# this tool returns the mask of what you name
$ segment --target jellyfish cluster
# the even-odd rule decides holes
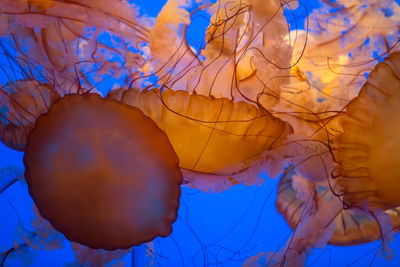
[[[259,186],[264,182],[260,172],[277,181],[276,208],[293,231],[277,250],[261,252],[242,259],[243,266],[303,266],[312,250],[328,245],[351,246],[381,240],[380,255],[389,261],[393,256],[391,241],[400,227],[400,50],[400,6],[395,0],[320,0],[311,8],[301,0],[226,0],[210,1],[168,0],[156,17],[145,16],[134,1],[110,0],[3,0],[0,4],[0,139],[6,147],[24,153],[22,167],[6,167],[0,174],[0,193],[6,192],[17,180],[25,183],[34,202],[34,231],[21,230],[12,247],[0,252],[0,266],[5,266],[10,255],[28,250],[58,250],[65,239],[70,241],[77,261],[83,266],[106,266],[126,255],[132,247],[151,243],[155,238],[169,236],[177,219],[182,186],[211,194],[232,190],[236,185]],[[205,25],[194,37],[190,34],[198,26]]]

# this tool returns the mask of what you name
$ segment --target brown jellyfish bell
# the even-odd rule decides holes
[[[346,207],[363,207],[363,202],[367,202],[371,210],[376,208],[391,209],[400,206],[400,196],[398,192],[400,188],[400,158],[397,153],[400,148],[400,120],[398,115],[400,111],[400,52],[394,52],[382,62],[378,64],[370,74],[368,80],[362,88],[358,96],[348,104],[343,125],[343,132],[334,141],[333,151],[337,166],[335,170],[335,192],[341,196]]]
[[[218,98],[212,99],[206,96],[191,94],[185,91],[165,89],[162,93],[159,88],[142,92],[134,88],[127,90],[119,90],[112,92],[109,96],[129,105],[137,107],[153,120],[166,133],[180,160],[180,167],[190,184],[202,190],[210,190],[220,191],[240,182],[251,184],[257,181],[258,174],[263,168],[271,173],[279,173],[283,167],[280,156],[273,157],[274,150],[280,147],[285,141],[288,135],[292,133],[292,129],[290,125],[274,116],[264,109],[260,109],[245,102],[234,102],[225,98]]]
[[[25,149],[24,162],[26,168],[25,175],[29,191],[42,216],[70,240],[90,247],[111,250],[131,247],[151,240],[158,236],[168,236],[172,230],[172,223],[176,220],[182,180],[182,175],[178,167],[178,159],[166,135],[157,127],[155,123],[136,108],[114,101],[104,99],[95,94],[87,93],[80,95],[68,95],[56,101],[47,112],[37,119],[33,130],[29,133]]]
[[[6,146],[19,151],[24,151],[28,133],[33,127],[37,117],[48,110],[50,106],[59,96],[57,92],[48,84],[43,84],[30,79],[9,82],[0,88],[0,105],[2,108],[0,112],[1,119],[0,122],[0,139]]]

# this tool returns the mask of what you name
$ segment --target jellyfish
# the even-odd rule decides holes
[[[314,156],[305,165],[306,169],[302,169],[302,162],[293,161],[296,174],[290,183],[283,179],[277,201],[278,210],[283,214],[294,230],[286,245],[274,252],[258,254],[247,261],[245,266],[279,265],[295,266],[303,264],[312,248],[323,247],[329,242],[338,245],[353,245],[383,239],[381,254],[391,258],[391,252],[387,244],[398,227],[398,206],[395,202],[391,206],[378,205],[366,200],[365,196],[373,195],[368,177],[368,169],[358,168],[364,161],[358,149],[359,140],[370,140],[368,130],[364,129],[350,135],[350,125],[358,127],[358,122],[349,119],[348,109],[364,94],[361,86],[366,80],[366,75],[374,66],[380,57],[389,54],[395,54],[397,42],[398,4],[392,1],[382,2],[338,1],[315,10],[309,17],[310,21],[308,31],[291,33],[290,38],[296,37],[302,43],[307,43],[307,47],[294,48],[294,55],[301,53],[304,57],[292,70],[292,76],[290,84],[280,97],[281,101],[270,109],[282,111],[276,115],[289,122],[294,127],[294,132],[303,137],[304,142],[314,145],[308,147],[315,151]],[[364,108],[363,119],[373,113],[368,104],[380,100],[371,95],[367,102],[359,102]],[[353,175],[350,170],[364,171],[359,177],[364,180],[358,183],[349,177]],[[321,15],[327,10],[334,8],[338,12],[326,12],[329,21],[321,20]],[[370,75],[364,89],[376,74],[378,66]],[[343,164],[350,172],[339,174]],[[398,77],[396,68],[392,67],[391,75]],[[346,136],[352,139],[346,143],[340,141]],[[317,142],[321,145],[319,149],[312,148]],[[355,116],[359,117],[359,110],[353,109]],[[381,84],[374,83],[374,88],[379,88]],[[333,37],[335,31],[338,31],[337,37]],[[382,81],[387,77],[382,73]],[[374,153],[369,150],[363,154]],[[392,143],[386,146],[392,148]]]
[[[109,100],[105,100],[94,94],[86,95],[68,95],[57,101],[51,106],[48,112],[37,119],[33,130],[29,133],[24,157],[25,175],[29,191],[43,217],[51,222],[54,227],[65,235],[68,239],[93,248],[101,248],[110,250],[118,248],[127,248],[153,239],[157,236],[167,236],[172,230],[171,225],[176,219],[180,193],[181,173],[178,167],[178,160],[165,134],[147,117],[137,109]]]
[[[400,206],[400,199],[396,190],[400,185],[398,181],[398,162],[396,154],[398,143],[397,137],[398,121],[396,114],[398,103],[398,89],[400,85],[400,53],[394,52],[382,62],[378,64],[370,75],[367,82],[360,91],[359,95],[348,104],[346,111],[346,116],[343,123],[343,132],[334,141],[334,153],[337,164],[335,171],[335,188],[337,193],[342,196],[346,207],[361,206],[366,200],[372,210],[376,208],[391,209]]]
[[[264,1],[219,1],[213,4],[199,4],[197,8],[189,15],[190,2],[170,0],[165,5],[157,17],[149,36],[150,59],[143,68],[144,74],[157,76],[157,81],[141,87],[139,82],[147,76],[139,77],[127,88],[121,88],[110,93],[110,97],[140,108],[149,116],[166,132],[179,156],[185,179],[190,185],[205,191],[216,192],[228,189],[232,184],[244,183],[249,185],[259,182],[258,173],[264,169],[274,178],[282,170],[294,148],[288,146],[287,137],[292,134],[291,125],[275,117],[268,109],[279,101],[281,88],[287,83],[290,70],[291,45],[283,40],[288,32],[283,14],[285,5],[277,1],[270,1],[264,5]],[[210,14],[210,21],[206,30],[204,43],[196,50],[187,40],[185,34],[196,21],[200,12]]]
[[[397,107],[396,91],[399,86],[399,76],[400,56],[399,52],[393,52],[390,56],[376,66],[369,76],[368,80],[361,89],[359,95],[348,104],[345,113],[341,115],[342,132],[335,135],[332,141],[332,148],[335,167],[332,171],[332,176],[327,180],[314,181],[297,174],[285,177],[281,180],[276,204],[279,211],[294,230],[293,234],[286,245],[280,251],[273,253],[262,253],[249,259],[246,264],[250,266],[257,266],[261,261],[270,263],[274,265],[285,264],[289,266],[295,266],[305,261],[306,255],[311,248],[324,246],[328,243],[341,246],[367,243],[380,239],[382,240],[382,254],[389,259],[393,256],[389,244],[395,231],[399,231],[399,206],[396,188],[397,184],[396,173],[396,156],[392,149],[396,150],[396,120],[394,115]]]
[[[347,209],[342,209],[342,211],[334,218],[335,226],[333,233],[328,242],[328,244],[339,246],[343,246],[356,245],[374,241],[381,239],[381,234],[379,225],[373,217],[365,213],[361,213]],[[278,211],[285,219],[292,229],[295,229],[301,218],[306,201],[299,196],[301,190],[296,188],[296,184],[303,182],[305,178],[293,173],[282,176],[279,183],[278,196],[276,200],[276,206]],[[385,211],[390,217],[395,232],[400,231],[400,208],[396,207]],[[333,196],[329,186],[322,186],[316,183],[311,183],[313,194],[317,198],[323,195],[328,195]]]
[[[217,98],[224,97],[236,102],[245,101],[268,108],[276,104],[279,99],[281,88],[288,80],[290,69],[291,47],[283,39],[288,32],[287,24],[283,15],[284,4],[277,0],[267,2],[258,0],[234,1],[218,1],[213,4],[202,4],[190,14],[187,10],[190,5],[184,1],[174,0],[169,0],[159,14],[149,35],[151,59],[147,65],[147,69],[155,71],[159,78],[159,83],[175,90],[184,90],[194,93]],[[205,35],[205,39],[196,50],[186,39],[186,32],[203,16],[201,11],[211,16]],[[165,47],[166,42],[171,45]]]
[[[323,1],[319,1],[319,7],[311,11],[305,20],[304,29],[294,29],[285,37],[293,47],[292,65],[289,82],[283,86],[279,103],[271,109],[276,112],[276,116],[289,122],[294,128],[295,133],[328,143],[340,130],[340,115],[350,100],[357,96],[362,86],[366,81],[367,75],[374,67],[377,61],[382,59],[386,54],[396,48],[398,41],[398,4],[394,1],[356,1],[335,1],[335,3]]]
[[[104,100],[92,93],[99,92],[98,81],[104,81],[103,75],[117,72],[115,76],[135,76],[141,57],[135,58],[132,46],[145,39],[146,32],[145,23],[139,25],[136,10],[129,4],[115,1],[89,2],[18,1],[1,7],[1,19],[7,27],[1,27],[2,38],[1,42],[2,54],[7,60],[2,66],[4,73],[1,89],[1,139],[7,146],[26,153],[24,159],[29,190],[42,215],[62,233],[70,239],[86,246],[75,244],[76,257],[83,260],[88,258],[106,258],[115,257],[114,252],[93,249],[103,248],[109,250],[128,248],[151,240],[157,236],[167,236],[172,230],[172,224],[176,219],[180,193],[181,173],[178,167],[178,159],[164,133],[148,118],[136,109],[114,101]],[[62,156],[54,150],[54,142],[69,139],[84,125],[93,132],[85,137],[105,144],[93,142],[78,157],[72,155],[82,143]],[[65,173],[65,169],[78,171],[86,163],[85,172]],[[111,45],[101,38],[110,33],[113,40]],[[124,60],[112,63],[110,52]],[[77,177],[78,184],[66,184],[70,177]],[[108,126],[102,115],[107,113],[112,123]],[[123,31],[125,44],[116,39]],[[79,115],[82,111],[93,116],[84,118]],[[71,128],[73,120],[77,131],[64,131]],[[80,104],[83,109],[76,113],[71,113]],[[2,190],[7,188],[15,180],[7,181]],[[70,166],[62,165],[68,162],[65,157],[71,157]],[[111,4],[115,7],[111,13],[106,7]],[[46,145],[52,155],[44,155]],[[88,25],[97,26],[94,31],[88,29]],[[111,144],[108,134],[112,135],[115,143]],[[150,138],[146,140],[133,141],[136,138]],[[121,221],[114,220],[113,215],[117,215]],[[103,187],[96,193],[96,185]],[[96,120],[101,124],[91,127]],[[55,191],[54,184],[61,186]],[[78,188],[79,183],[87,188]],[[102,139],[97,139],[102,131]],[[66,188],[76,190],[67,192]],[[47,205],[58,202],[56,206]],[[81,139],[85,144],[90,141]],[[22,244],[23,248],[31,246]],[[112,169],[105,170],[112,165]],[[52,198],[60,196],[58,200]],[[104,112],[95,114],[100,110]]]
[[[123,103],[139,108],[148,116],[153,119],[162,130],[166,133],[180,160],[180,167],[191,185],[204,190],[219,191],[226,189],[231,185],[242,181],[248,184],[254,183],[260,167],[270,166],[269,170],[272,174],[275,168],[279,174],[281,166],[269,153],[273,153],[287,138],[292,132],[291,126],[285,122],[275,117],[266,110],[261,110],[245,102],[233,102],[225,98],[217,98],[213,99],[202,95],[194,95],[182,90],[175,91],[168,89],[161,91],[156,89],[145,91],[140,91],[135,88],[117,93],[111,93],[110,97],[118,98]],[[225,178],[231,178],[226,181]]]

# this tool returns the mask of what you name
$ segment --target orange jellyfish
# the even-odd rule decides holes
[[[185,177],[192,185],[203,190],[213,190],[218,191],[226,189],[239,182],[254,183],[260,169],[264,168],[273,173],[273,169],[278,169],[278,174],[283,166],[272,156],[274,149],[278,149],[286,140],[288,135],[292,133],[292,129],[290,125],[274,116],[267,111],[256,107],[245,102],[233,102],[225,98],[218,98],[212,99],[206,96],[191,94],[185,91],[165,89],[162,93],[158,88],[147,91],[141,91],[133,89],[111,93],[110,97],[117,98],[124,103],[140,108],[146,115],[153,119],[158,126],[166,133],[180,160],[180,167],[183,171]],[[270,168],[265,167],[267,164]]]
[[[348,115],[343,112],[352,98],[357,96],[368,72],[372,69],[376,55],[384,55],[394,49],[398,41],[398,5],[393,1],[354,1],[327,2],[310,14],[306,31],[291,32],[290,37],[301,41],[298,48],[294,47],[294,59],[299,53],[303,57],[293,69],[290,84],[282,90],[279,103],[270,109],[278,112],[276,116],[289,122],[298,136],[304,136],[300,144],[307,143],[312,144],[321,143],[320,148],[308,147],[315,151],[313,157],[304,162],[292,161],[297,174],[291,183],[282,181],[277,201],[277,207],[294,230],[286,244],[277,251],[268,253],[261,253],[249,259],[244,266],[292,266],[301,266],[312,248],[323,247],[328,243],[340,245],[352,245],[383,239],[383,252],[388,252],[387,242],[393,231],[398,230],[399,222],[397,204],[382,210],[376,209],[370,212],[355,209],[344,210],[342,201],[334,193],[343,193],[345,182],[355,184],[355,180],[340,178],[337,186],[331,179],[335,164],[333,160],[332,149],[338,162],[335,148],[332,144],[332,140],[339,141],[346,124],[341,123]],[[345,167],[356,169],[364,161],[355,148],[343,157]],[[354,134],[351,143],[343,144],[343,152],[356,147],[357,141],[369,136],[365,129]],[[366,195],[370,188],[368,178],[357,184]],[[370,114],[369,105],[364,101],[365,114]],[[352,191],[346,190],[350,199],[354,195]],[[333,172],[335,177],[340,174]]]
[[[306,146],[319,146],[317,154],[323,154],[330,157],[329,146],[331,140],[341,131],[340,120],[340,115],[351,100],[358,95],[361,87],[366,81],[366,75],[372,70],[376,63],[376,58],[385,55],[387,51],[394,49],[398,43],[398,4],[394,1],[382,1],[338,0],[333,3],[329,1],[317,1],[321,5],[309,14],[305,22],[304,30],[294,29],[285,37],[293,47],[292,66],[289,83],[282,87],[279,102],[270,109],[278,116],[292,125],[296,134],[303,136],[303,140],[309,140],[305,143],[300,142]],[[301,173],[304,177],[314,180],[327,179],[327,175],[320,175],[324,167],[319,157],[314,157],[301,165],[301,169],[307,164],[314,168],[314,174]],[[310,141],[323,142],[318,145]],[[328,159],[324,159],[325,163],[330,164]]]
[[[370,74],[368,80],[362,88],[358,96],[348,104],[343,125],[343,132],[334,141],[334,155],[337,165],[335,172],[335,191],[342,197],[346,207],[363,207],[364,204],[368,204],[371,210],[376,208],[389,209],[400,206],[400,197],[398,193],[400,186],[399,173],[400,159],[397,152],[400,147],[399,131],[400,127],[399,113],[400,101],[400,53],[394,52],[382,62],[378,64]]]
[[[263,258],[274,264],[298,265],[305,260],[306,254],[311,248],[323,246],[327,243],[338,245],[355,245],[382,239],[382,253],[389,258],[393,257],[388,243],[391,239],[394,232],[400,230],[399,203],[398,191],[399,183],[397,178],[399,162],[396,153],[398,146],[398,120],[396,116],[399,104],[400,72],[400,53],[394,51],[390,56],[376,66],[369,76],[368,80],[361,89],[359,95],[347,105],[345,113],[340,116],[341,127],[336,127],[342,131],[335,134],[332,145],[332,150],[336,166],[332,173],[333,179],[314,182],[299,175],[283,178],[280,185],[277,202],[278,211],[283,215],[294,231],[293,235],[284,248],[273,254],[258,255],[249,259],[249,264]]]
[[[340,200],[331,190],[327,183],[313,182],[306,178],[292,172],[291,173],[289,168],[282,178],[279,185],[278,197],[276,203],[277,209],[284,217],[287,222],[294,231],[285,246],[281,247],[279,251],[264,253],[260,253],[248,259],[244,266],[263,266],[262,263],[266,263],[271,266],[299,266],[304,264],[307,256],[313,248],[321,248],[325,247],[327,243],[340,246],[345,246],[361,244],[377,240],[382,238],[382,244],[381,255],[385,255],[388,260],[392,256],[391,251],[387,241],[391,240],[392,231],[396,231],[400,230],[400,223],[399,208],[384,211],[378,210],[371,213],[356,209],[347,210],[343,208],[343,204]]]
[[[328,242],[330,244],[340,246],[356,245],[374,241],[381,239],[380,226],[374,218],[368,214],[356,212],[344,209],[334,218],[335,226],[333,233]],[[278,196],[276,202],[276,206],[279,213],[283,215],[286,221],[292,229],[296,229],[300,220],[307,201],[299,197],[300,191],[296,187],[296,183],[304,178],[296,174],[291,173],[283,176],[279,183]],[[311,192],[314,198],[319,198],[325,195],[333,197],[332,193],[328,186],[322,186],[316,183],[310,183]],[[400,231],[400,207],[384,211],[389,215],[393,225],[393,231]]]
[[[152,240],[157,236],[168,236],[172,230],[172,223],[176,220],[179,201],[182,175],[178,167],[178,159],[165,134],[156,126],[154,122],[137,109],[111,100],[106,100],[95,94],[68,95],[55,102],[48,111],[37,119],[33,130],[29,133],[25,149],[24,162],[26,168],[25,175],[29,191],[43,217],[51,222],[53,226],[70,240],[90,247],[111,250],[119,248],[126,248]]]
[[[292,132],[292,126],[278,118],[265,109],[278,103],[281,85],[287,82],[290,69],[291,48],[284,40],[287,28],[281,3],[276,0],[265,3],[259,0],[233,1],[222,0],[212,4],[200,4],[198,9],[189,14],[188,9],[189,4],[179,0],[169,0],[159,14],[149,35],[149,46],[151,57],[143,69],[146,74],[157,75],[160,88],[154,90],[152,84],[141,90],[138,78],[124,93],[122,89],[113,92],[110,96],[130,105],[138,107],[156,122],[159,127],[165,131],[180,159],[180,165],[186,179],[191,185],[204,191],[219,191],[224,190],[237,183],[253,184],[259,182],[258,172],[267,171],[270,176],[276,176],[287,163],[280,150],[284,150],[286,139]],[[195,22],[198,11],[210,14],[210,21],[205,33],[204,44],[197,51],[187,42],[186,33]]]
[[[283,14],[284,6],[279,0],[272,0],[267,2],[260,0],[220,0],[213,4],[201,4],[197,10],[189,14],[186,8],[188,4],[180,0],[169,0],[159,14],[149,35],[151,58],[145,69],[152,69],[159,78],[159,83],[175,90],[183,90],[211,97],[227,98],[233,101],[245,101],[268,108],[278,103],[282,85],[287,83],[290,71],[291,46],[283,39],[288,32],[288,26]],[[186,39],[186,33],[196,21],[198,11],[207,12],[211,17],[205,35],[204,43],[197,52]]]

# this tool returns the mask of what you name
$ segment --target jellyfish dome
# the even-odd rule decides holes
[[[30,193],[42,216],[70,240],[90,247],[111,250],[119,248],[126,248],[152,240],[157,236],[168,236],[172,230],[172,224],[177,216],[182,179],[182,175],[178,167],[178,159],[166,135],[156,126],[154,122],[137,109],[111,100],[106,100],[95,94],[73,95],[65,96],[54,103],[46,114],[41,115],[37,120],[33,129],[29,134],[25,151],[24,162],[26,169],[25,176]]]
[[[336,174],[336,190],[339,195],[343,196],[343,200],[346,206],[351,207],[356,206],[361,207],[366,200],[371,208],[391,209],[400,206],[400,197],[399,193],[400,185],[400,159],[398,153],[400,146],[400,120],[398,115],[400,111],[400,53],[395,52],[375,67],[357,97],[351,101],[347,107],[346,117],[343,123],[343,133],[336,138],[334,146],[334,156],[337,163]]]
[[[194,186],[205,191],[220,191],[226,189],[231,185],[240,182],[254,183],[254,177],[258,177],[259,165],[266,166],[269,160],[271,167],[276,163],[277,169],[281,170],[281,164],[275,162],[271,156],[265,154],[281,146],[292,132],[291,125],[275,117],[267,111],[256,107],[246,102],[233,102],[226,98],[218,98],[212,99],[206,96],[193,94],[180,90],[175,91],[168,89],[163,90],[155,89],[147,91],[142,91],[132,88],[121,93],[117,93],[111,96],[129,105],[140,108],[146,115],[153,119],[162,130],[166,133],[180,160],[180,167],[183,171],[185,178]],[[227,184],[225,178],[232,178]]]

